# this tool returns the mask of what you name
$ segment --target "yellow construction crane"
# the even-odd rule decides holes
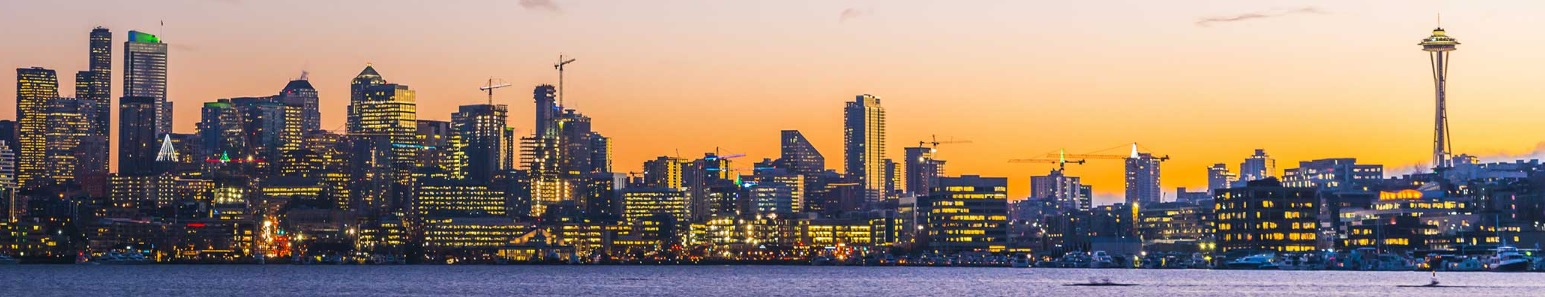
[[[1064,152],[1060,151],[1056,154],[1050,154],[1047,156],[1058,157],[1055,159],[1044,159],[1040,158],[1024,159],[1012,159],[1007,162],[1012,163],[1049,163],[1058,165],[1057,171],[1061,172],[1061,171],[1065,170],[1065,165],[1070,163],[1075,164],[1084,164],[1086,160],[1081,159],[1075,160],[1071,160],[1067,159],[1068,155]]]
[[[493,97],[493,93],[495,89],[507,87],[513,86],[512,85],[501,80],[496,81],[494,78],[489,78],[488,83],[478,89],[481,91],[486,91],[488,95],[488,104],[492,106]]]
[[[952,139],[943,141],[938,140],[937,135],[930,135],[931,141],[919,141],[918,147],[922,147],[926,145],[931,144],[930,153],[936,153],[939,145],[944,144],[969,144],[973,142],[969,140],[956,140]]]
[[[1067,154],[1063,153],[1055,154],[1047,154],[1046,157],[1059,157],[1085,159],[1135,159],[1139,157],[1138,144],[1133,142],[1131,145],[1131,154],[1126,156],[1120,155],[1098,154]],[[1171,159],[1168,155],[1153,157],[1162,162]]]

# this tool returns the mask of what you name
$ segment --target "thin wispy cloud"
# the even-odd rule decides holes
[[[1229,16],[1213,17],[1207,17],[1198,19],[1195,24],[1198,26],[1207,27],[1217,23],[1227,23],[1259,19],[1279,17],[1302,14],[1327,14],[1328,12],[1315,7],[1303,7],[1295,9],[1280,9],[1261,12],[1253,12]]]
[[[552,0],[519,0],[519,5],[524,8],[530,10],[539,10],[553,12],[559,12],[561,11],[558,5]]]
[[[839,16],[839,22],[845,22],[849,20],[866,16],[870,14],[869,10],[865,10],[853,8],[849,8],[842,11]]]

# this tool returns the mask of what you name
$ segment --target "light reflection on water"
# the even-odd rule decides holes
[[[722,266],[419,266],[163,265],[129,266],[16,265],[0,267],[0,292],[10,296],[147,296],[318,296],[341,295],[370,296],[514,296],[632,295],[638,296],[1132,296],[1545,296],[1545,273],[1439,273],[1440,281],[1451,288],[1409,288],[1397,286],[1426,284],[1430,278],[1429,272],[1269,271],[1175,270],[907,267]],[[1113,282],[1138,284],[1130,287],[1078,287],[1065,284],[1088,282],[1092,279],[1108,279]]]

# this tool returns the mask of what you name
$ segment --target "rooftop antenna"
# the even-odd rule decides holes
[[[486,91],[488,94],[488,105],[492,106],[493,97],[493,93],[495,89],[508,87],[512,84],[506,83],[502,80],[496,82],[494,78],[490,77],[487,84],[479,88],[480,91]]]
[[[554,65],[555,69],[559,71],[558,97],[560,110],[562,110],[564,106],[563,83],[563,73],[566,65],[571,63],[576,60],[571,58],[566,58],[564,55],[560,54],[559,62]]]

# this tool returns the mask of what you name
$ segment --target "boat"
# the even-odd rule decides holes
[[[1228,269],[1277,269],[1279,265],[1275,263],[1275,255],[1270,253],[1261,254],[1253,255],[1229,261],[1224,264]]]
[[[1010,266],[1014,268],[1028,268],[1032,266],[1032,261],[1030,255],[1018,255],[1011,258],[1013,258],[1010,262]]]
[[[1484,270],[1484,266],[1481,261],[1473,257],[1462,257],[1449,261],[1444,261],[1442,269],[1449,271],[1480,271]]]
[[[1118,267],[1115,262],[1114,258],[1104,251],[1095,251],[1091,256],[1091,260],[1089,263],[1089,268],[1111,268]]]
[[[126,253],[121,253],[117,251],[111,251],[90,262],[112,265],[128,265],[147,264],[151,262],[141,254],[132,252]]]
[[[19,264],[21,260],[5,255],[0,255],[0,265],[12,265]]]
[[[1495,271],[1527,271],[1530,267],[1530,260],[1515,247],[1507,245],[1497,247],[1497,252],[1490,261],[1489,266],[1490,270]]]
[[[1361,270],[1368,271],[1414,271],[1416,267],[1411,260],[1399,255],[1388,253],[1380,253],[1370,261],[1363,261]]]

